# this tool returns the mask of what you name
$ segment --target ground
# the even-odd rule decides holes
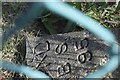
[[[24,29],[20,30],[19,34],[15,34],[13,38],[12,36],[8,41],[6,45],[4,47],[2,53],[3,53],[2,60],[4,60],[17,63],[20,64],[22,64],[24,61],[23,57],[21,55],[21,50],[24,51],[21,46],[23,46],[25,37],[25,35],[32,35],[36,36],[47,35],[55,34],[69,32],[80,31],[84,29],[77,25],[78,24],[72,23],[72,22],[65,19],[64,18],[54,14],[48,11],[44,11],[43,15],[42,13],[42,18],[40,18],[38,17],[32,24],[28,23]],[[72,5],[77,8],[81,10],[89,16],[95,19],[107,28],[120,28],[120,5],[115,6],[117,5],[114,3],[108,3],[103,2],[99,3],[70,3],[68,4]],[[11,25],[13,25],[15,20],[24,12],[28,10],[32,3],[18,3],[14,2],[10,3],[9,1],[9,3],[5,2],[7,3],[2,3],[2,29],[5,31]],[[1,75],[3,78],[7,78],[15,76],[19,76],[14,72],[6,71],[7,70],[2,70],[1,72],[0,70]],[[118,73],[120,69],[120,68],[117,68],[119,69],[112,73],[109,73],[107,77],[111,78],[115,77]],[[53,28],[48,28],[51,27]],[[23,77],[22,74],[21,76]],[[71,27],[72,25],[72,29]],[[19,57],[21,58],[18,58]]]

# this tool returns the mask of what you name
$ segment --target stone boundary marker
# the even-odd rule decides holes
[[[109,59],[109,55],[107,53],[109,47],[103,43],[105,42],[97,38],[93,35],[87,31],[82,31],[80,32],[72,32],[63,34],[51,35],[39,37],[27,37],[26,42],[26,61],[27,65],[28,65],[44,72],[53,78],[82,78],[88,75],[88,73],[94,72],[95,71],[105,64]],[[119,30],[120,29],[111,29],[118,39],[120,39],[118,36]]]

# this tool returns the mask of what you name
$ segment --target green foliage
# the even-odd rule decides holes
[[[99,2],[94,3],[96,2],[90,2],[86,3],[82,2],[70,2],[67,4],[69,4],[75,8],[76,8],[82,11],[87,15],[93,18],[99,22],[103,25],[108,28],[115,27],[120,27],[118,26],[120,22],[120,4],[117,5],[117,8],[115,3],[101,2],[97,3]],[[65,19],[61,17],[59,17],[48,11],[45,11],[43,14],[43,16],[41,18],[45,28],[49,31],[50,34],[55,34],[60,32],[58,31],[55,29],[54,28],[53,24],[59,23],[59,22],[62,18],[62,23],[65,25],[60,25],[65,28],[64,29],[64,30],[61,29],[62,32],[61,33],[72,31],[77,28],[77,23],[74,23]],[[8,25],[10,24],[10,25],[14,23],[14,21],[17,17],[18,16],[21,14],[26,6],[26,3],[19,3],[13,2],[11,3],[7,3],[7,7],[6,5],[4,6],[5,3],[3,3],[3,7],[5,10],[3,10],[3,15],[2,13],[3,21],[4,23]],[[60,27],[61,26],[56,26],[56,27]],[[70,27],[73,26],[73,28]],[[7,10],[8,10],[9,11],[5,11]]]
[[[105,1],[107,2],[101,2],[97,3],[91,2],[87,3],[79,2],[71,2],[67,3],[74,7],[82,11],[87,15],[93,18],[99,22],[103,25],[108,28],[115,28],[115,27],[119,28],[120,22],[120,6],[119,1],[115,3],[108,3],[107,0]],[[62,17],[56,15],[48,11],[45,11],[42,15],[40,24],[43,23],[44,25],[44,26],[35,24],[37,23],[35,20],[34,24],[29,26],[29,27],[33,28],[29,30],[25,29],[26,34],[29,35],[33,35],[33,33],[39,33],[37,30],[38,29],[40,29],[40,33],[40,35],[42,31],[44,32],[46,31],[40,28],[44,28],[43,27],[51,34],[54,34],[67,32],[71,31],[71,32],[75,30],[82,30],[82,28],[78,29],[77,23],[74,23],[65,19]],[[5,24],[1,27],[5,29],[14,23],[14,22],[19,15],[24,12],[24,9],[26,9],[28,3],[18,3],[14,2],[10,3],[10,2],[8,3],[2,3],[2,9],[3,7],[2,16],[2,23]],[[7,58],[10,57],[14,58],[15,57],[14,54],[11,55],[11,53],[17,52],[16,49],[15,49],[18,44],[22,41],[24,37],[23,32],[20,32],[19,35],[14,35],[16,36],[12,38],[8,41],[7,45],[4,46],[4,54],[3,58]],[[37,28],[34,31],[35,26]],[[87,25],[87,22],[86,23]],[[54,25],[55,24],[57,25]],[[58,31],[59,30],[61,31]],[[20,36],[21,35],[23,36]]]

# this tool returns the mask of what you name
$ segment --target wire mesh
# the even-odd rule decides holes
[[[88,75],[85,79],[88,78],[101,78],[106,75],[106,74],[115,70],[118,66],[120,61],[118,57],[120,56],[118,53],[119,53],[119,43],[116,42],[116,38],[115,37],[110,31],[106,29],[101,25],[97,22],[80,11],[76,9],[74,9],[69,5],[65,3],[61,2],[55,2],[53,1],[57,1],[56,0],[52,0],[53,2],[48,2],[38,3],[34,3],[34,4],[30,10],[22,16],[16,20],[14,25],[12,29],[8,29],[3,35],[3,43],[5,43],[8,39],[10,37],[18,31],[23,28],[24,25],[28,23],[32,23],[32,22],[40,13],[38,15],[38,11],[42,13],[43,7],[46,8],[51,11],[73,22],[75,22],[82,26],[83,27],[97,36],[103,40],[110,46],[110,50],[108,51],[111,56],[110,61],[100,69],[95,72]],[[20,73],[22,73],[28,76],[28,77],[35,78],[50,78],[42,72],[34,70],[32,70],[32,69],[22,65],[17,65],[15,64],[2,61],[0,61],[0,67],[3,67],[1,68],[13,71]]]

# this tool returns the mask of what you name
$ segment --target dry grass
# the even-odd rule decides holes
[[[2,60],[5,60],[10,62],[14,62],[20,64],[23,62],[21,61],[17,61],[18,56],[18,54],[20,58],[21,54],[20,52],[16,47],[20,48],[19,47],[19,45],[22,45],[25,37],[23,36],[28,35],[45,35],[49,34],[47,29],[39,23],[39,20],[36,20],[34,24],[30,25],[29,24],[29,28],[24,29],[20,31],[18,35],[14,35],[14,37],[10,38],[7,44],[6,46],[5,44],[3,51]],[[120,26],[120,12],[118,8],[116,8],[114,4],[107,4],[103,3],[103,5],[101,2],[99,6],[98,4],[100,3],[95,4],[96,3],[91,3],[91,5],[86,3],[81,3],[82,8],[80,9],[83,11],[88,15],[99,21],[100,23],[109,28],[110,27],[120,27],[119,24]],[[12,3],[3,3],[2,6],[3,11],[2,12],[2,26],[3,24],[2,29],[4,30],[14,23],[15,19],[18,18],[23,11],[28,7],[28,4],[26,3],[18,3],[14,2]],[[14,72],[3,70],[1,72],[0,70],[1,76],[2,76],[6,78],[12,77],[14,76]],[[53,19],[54,20],[53,18],[45,17],[47,18],[43,18],[49,21],[49,19]],[[107,77],[113,77],[113,76],[110,72]],[[79,29],[76,25],[74,30],[79,30]],[[51,16],[54,16],[52,13]],[[17,52],[17,56],[15,55]],[[48,11],[47,15],[49,13]],[[115,22],[118,21],[118,23]],[[57,27],[59,26],[54,26]],[[66,21],[65,19],[64,21]],[[90,7],[91,6],[93,7]],[[113,22],[110,22],[111,21]]]

